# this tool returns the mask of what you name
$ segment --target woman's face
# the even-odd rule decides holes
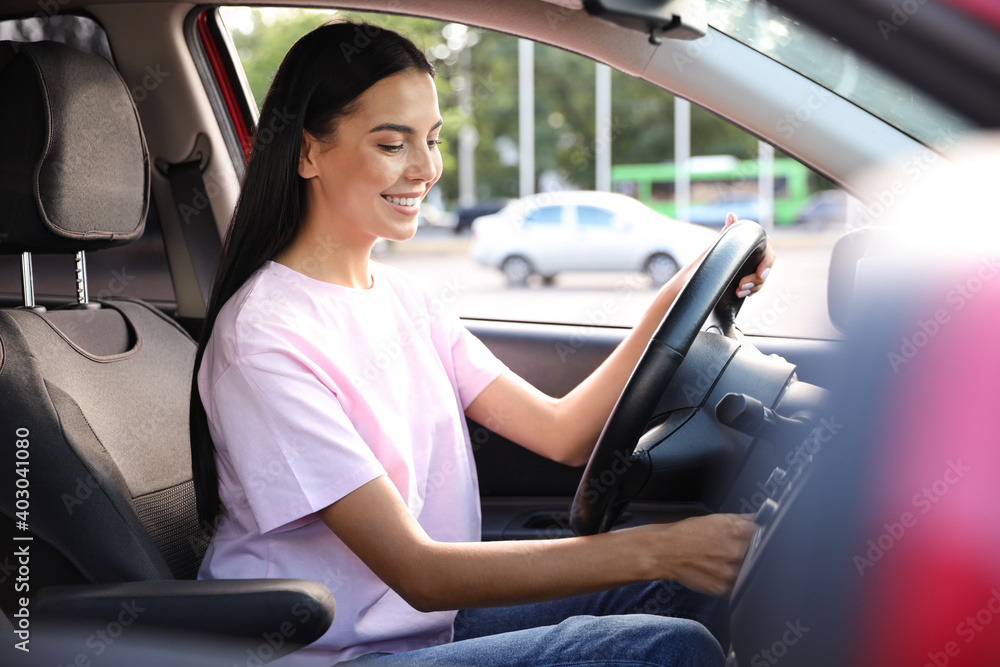
[[[408,239],[415,233],[420,202],[441,175],[442,161],[437,142],[442,123],[433,79],[424,72],[408,71],[390,76],[377,82],[358,99],[357,109],[337,123],[335,137],[331,143],[321,143],[305,132],[298,173],[307,180],[306,220],[311,224],[319,224],[339,242],[370,247],[377,237],[400,241]]]

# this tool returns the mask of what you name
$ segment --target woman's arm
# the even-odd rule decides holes
[[[594,372],[564,397],[556,399],[546,395],[513,373],[506,373],[489,385],[466,409],[466,415],[512,441],[551,459],[571,465],[582,465],[587,461],[599,435],[639,358],[665,314],[699,262],[700,257],[683,269],[662,287],[640,321],[622,342]],[[774,254],[769,239],[767,249],[756,273],[740,280],[740,288],[752,282],[749,294],[759,290],[774,261]],[[735,215],[728,214],[726,227],[736,221]]]
[[[519,604],[560,598],[607,589],[638,581],[670,579],[698,591],[718,596],[726,594],[733,584],[754,529],[754,524],[737,515],[710,515],[664,525],[654,525],[591,536],[561,539],[475,543],[445,543],[432,541],[412,515],[390,481],[384,475],[368,483],[318,513],[327,525],[372,571],[414,608],[424,611]]]

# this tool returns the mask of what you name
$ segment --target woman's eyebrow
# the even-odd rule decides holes
[[[393,123],[384,123],[371,129],[369,133],[374,133],[380,131],[394,131],[406,134],[415,134],[415,130],[411,126]],[[430,128],[430,132],[436,129],[443,125],[443,120],[439,120],[435,125]]]

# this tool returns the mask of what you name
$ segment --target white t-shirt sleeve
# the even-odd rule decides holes
[[[463,412],[484,389],[508,369],[483,343],[464,327],[457,318],[449,318],[451,326],[451,351],[457,385]]]
[[[302,362],[285,352],[266,352],[238,358],[223,374],[213,388],[214,423],[227,447],[230,460],[261,534],[276,530],[330,505],[386,471],[347,418],[334,387],[327,386]]]

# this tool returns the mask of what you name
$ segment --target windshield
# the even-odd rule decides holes
[[[973,128],[969,123],[934,100],[867,61],[834,39],[823,35],[772,7],[763,0],[708,0],[708,20],[712,27],[798,72],[892,125],[926,145],[937,147],[946,146]]]

